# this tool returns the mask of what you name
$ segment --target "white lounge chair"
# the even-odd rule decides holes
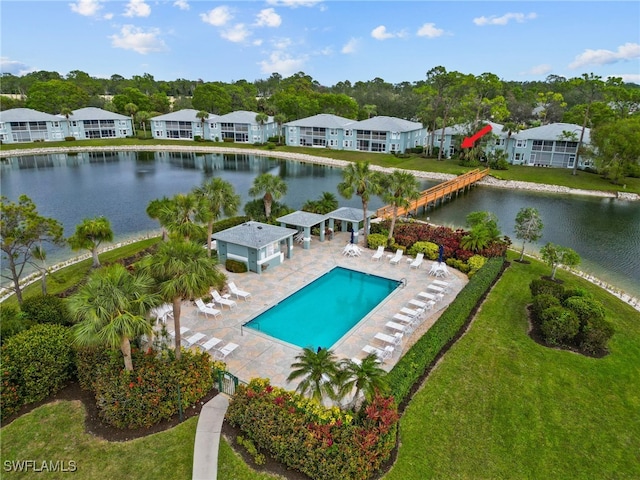
[[[236,286],[234,282],[229,282],[228,285],[230,292],[238,298],[241,298],[246,301],[250,296],[251,298],[251,293],[248,292],[240,289]]]
[[[219,349],[214,350],[214,359],[221,360],[223,360],[236,349],[239,345],[229,342],[231,343],[228,343],[224,346]]]
[[[226,305],[227,306],[231,309],[237,306],[237,303],[233,300],[226,298],[222,297],[216,289],[212,289],[210,292],[212,296],[213,300],[215,304],[219,304],[222,307]]]
[[[214,318],[220,315],[221,315],[221,311],[216,309],[211,306],[205,305],[202,299],[196,299],[195,302],[199,312],[204,314],[207,319],[209,314],[214,316]]]
[[[362,350],[368,354],[375,354],[379,361],[383,362],[392,356],[394,351],[394,348],[390,346],[386,346],[383,350],[369,345],[366,345]]]
[[[442,299],[438,296],[432,293],[422,292],[418,292],[418,297],[425,299],[428,301],[432,301],[436,302]]]
[[[402,313],[397,313],[393,316],[393,320],[401,322],[407,325],[411,325],[415,322],[416,318],[414,317],[409,316]]]
[[[404,251],[400,249],[398,249],[395,254],[390,260],[390,263],[393,265],[397,265],[400,261],[404,253]]]
[[[400,333],[410,335],[413,331],[413,330],[410,324],[404,325],[391,321],[390,321],[385,324],[385,326],[395,331]]]
[[[402,307],[400,311],[400,314],[408,316],[413,319],[421,318],[425,310],[421,309],[413,309],[406,307]]]
[[[183,340],[187,347],[191,347],[199,341],[206,337],[203,333],[198,332],[191,336]]]
[[[410,265],[410,268],[420,268],[420,266],[423,262],[424,253],[418,253],[416,256],[416,257]]]
[[[425,302],[418,300],[413,299],[409,301],[409,305],[425,310],[431,310],[435,304],[435,300],[429,300]]]
[[[220,343],[222,340],[215,337],[212,337],[212,338],[208,340],[205,343],[197,345],[205,351],[209,351],[210,350]]]
[[[373,337],[376,339],[389,344],[397,346],[401,345],[403,337],[403,333],[396,333],[392,336],[384,333],[379,332]]]
[[[372,256],[372,260],[374,260],[379,261],[382,257],[384,254],[384,246],[378,246],[377,250],[376,251]]]

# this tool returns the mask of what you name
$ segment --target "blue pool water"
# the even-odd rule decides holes
[[[296,292],[250,321],[245,326],[300,347],[329,348],[364,317],[385,298],[397,288],[400,282],[339,267],[338,266]]]

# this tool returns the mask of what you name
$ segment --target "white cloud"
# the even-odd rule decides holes
[[[351,37],[349,40],[341,49],[341,53],[346,54],[351,54],[356,52],[358,48],[360,42],[359,39]]]
[[[275,6],[288,7],[292,8],[303,7],[312,7],[317,4],[323,0],[267,0],[267,4]]]
[[[126,17],[147,17],[151,14],[151,9],[149,5],[144,2],[144,0],[130,0],[126,7],[125,13],[123,15]]]
[[[282,22],[281,16],[277,14],[273,8],[269,8],[261,10],[257,16],[256,26],[279,27]]]
[[[290,38],[286,37],[282,37],[280,38],[274,38],[271,43],[273,43],[272,44],[276,50],[285,50],[291,46],[293,42]]]
[[[228,23],[233,17],[233,16],[230,10],[227,6],[221,6],[213,9],[206,13],[200,14],[202,21],[209,24],[213,26],[222,26]]]
[[[221,37],[231,42],[238,43],[245,41],[251,34],[251,32],[245,28],[245,24],[237,24],[221,32]]]
[[[182,10],[189,10],[190,8],[190,6],[186,0],[176,0],[173,4],[173,6],[175,6]]]
[[[109,37],[112,41],[112,46],[116,48],[121,48],[127,50],[132,50],[141,54],[146,54],[151,52],[164,50],[166,46],[163,40],[159,38],[160,30],[156,28],[151,28],[147,30],[131,25],[125,25],[121,28],[120,35],[113,35]]]
[[[640,58],[640,44],[636,43],[625,43],[624,45],[620,45],[615,52],[610,50],[602,49],[595,50],[587,49],[575,58],[573,62],[569,64],[569,68],[575,69],[587,65],[602,65],[615,63],[617,62]]]
[[[515,20],[518,23],[523,23],[527,20],[532,20],[537,18],[537,14],[532,12],[528,14],[520,13],[507,13],[499,17],[494,15],[487,17],[483,16],[479,17],[473,19],[473,23],[479,26],[494,25],[504,25],[508,24],[511,20]]]
[[[102,7],[99,0],[79,0],[75,3],[70,3],[69,6],[73,12],[83,16],[95,16]]]
[[[443,29],[436,28],[434,23],[426,23],[418,30],[417,35],[420,36],[425,36],[429,38],[434,38],[442,36],[444,33]]]
[[[106,20],[111,20],[114,16],[114,14],[112,13],[108,13],[103,16],[103,18]]]
[[[398,35],[388,32],[387,33],[386,27],[382,25],[380,25],[372,30],[371,32],[371,36],[376,39],[379,40],[385,40],[391,38],[393,38]]]
[[[26,64],[21,62],[9,59],[9,57],[0,57],[0,73],[9,73],[15,75],[20,76],[35,70],[34,68],[30,67]]]
[[[549,64],[541,64],[534,66],[525,72],[521,72],[520,75],[544,75],[550,73],[552,70],[552,66]]]
[[[307,60],[306,56],[299,58],[293,58],[284,52],[276,51],[270,54],[268,59],[260,62],[261,72],[266,74],[270,74],[275,72],[280,73],[283,77],[289,76],[299,71],[303,71],[303,67]]]
[[[616,75],[611,75],[606,78],[622,78],[623,82],[640,84],[640,74],[620,74]]]
[[[257,46],[261,46],[263,44],[263,40],[261,39],[255,39],[252,43],[252,45]]]

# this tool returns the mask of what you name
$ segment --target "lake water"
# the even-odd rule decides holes
[[[189,191],[207,179],[215,176],[231,182],[244,203],[252,199],[247,193],[255,177],[266,172],[281,176],[288,183],[288,193],[280,201],[297,210],[307,199],[317,199],[325,191],[335,193],[342,206],[362,207],[358,196],[346,201],[337,194],[336,186],[342,179],[340,168],[241,154],[203,154],[172,152],[91,152],[74,155],[57,154],[6,158],[0,165],[2,194],[13,200],[23,193],[33,199],[42,215],[58,219],[64,226],[66,236],[70,236],[81,219],[103,215],[110,220],[118,241],[159,229],[158,223],[146,216],[146,208],[150,200]],[[533,206],[538,209],[545,225],[542,239],[534,247],[527,243],[527,250],[535,249],[549,242],[573,248],[582,258],[581,269],[636,296],[640,296],[640,204],[615,199],[567,195],[557,195],[505,190],[477,186],[450,202],[426,213],[431,222],[454,226],[464,226],[466,215],[473,211],[484,210],[496,213],[502,233],[513,238],[515,248],[521,245],[513,233],[515,216],[520,208]],[[49,253],[49,264],[74,255],[67,248]],[[383,206],[383,201],[375,196],[370,203],[370,210]],[[422,189],[438,182],[422,181]]]

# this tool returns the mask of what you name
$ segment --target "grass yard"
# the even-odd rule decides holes
[[[605,305],[616,332],[610,343],[610,355],[601,359],[587,358],[570,352],[554,350],[538,345],[527,336],[526,306],[530,299],[529,281],[550,272],[548,267],[536,261],[527,266],[513,262],[493,290],[467,333],[446,355],[408,407],[401,420],[401,446],[396,463],[384,480],[437,478],[510,479],[571,479],[640,478],[640,313],[600,289],[561,271],[557,276],[588,289]]]

